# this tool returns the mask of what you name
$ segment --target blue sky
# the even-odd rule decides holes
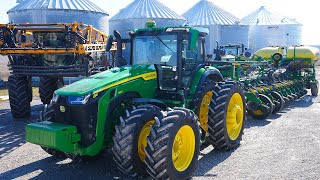
[[[319,18],[317,14],[319,14],[320,6],[320,1],[316,0],[293,1],[293,0],[227,0],[212,0],[215,4],[228,11],[239,18],[241,18],[247,15],[256,9],[263,5],[269,9],[273,11],[294,19],[303,24],[302,41],[303,44],[320,44]],[[122,8],[132,2],[132,0],[90,0],[106,11],[112,16],[118,12]],[[200,0],[158,0],[166,5],[177,13],[182,14]],[[15,5],[16,0],[7,0],[0,8],[0,23],[7,23],[8,20],[6,12]]]

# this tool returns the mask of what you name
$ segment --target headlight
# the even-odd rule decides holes
[[[59,98],[59,95],[58,95],[54,93],[52,99],[52,103],[57,103]]]
[[[90,98],[91,94],[87,95],[81,96],[68,96],[68,103],[74,105],[83,105],[87,103]]]

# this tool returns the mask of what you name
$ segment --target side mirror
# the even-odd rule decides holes
[[[114,38],[111,34],[108,38],[106,48],[106,52],[109,52],[112,47],[113,42],[113,38]]]

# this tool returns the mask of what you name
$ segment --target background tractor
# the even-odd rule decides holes
[[[69,77],[88,76],[105,70],[114,65],[108,60],[112,60],[112,52],[107,57],[105,49],[108,36],[91,26],[85,25],[81,23],[75,23],[71,24],[0,24],[0,55],[8,55],[9,61],[8,65],[12,75],[8,79],[8,86],[11,111],[14,118],[24,118],[30,116],[31,109],[29,104],[32,100],[32,90],[31,83],[32,77],[40,77],[39,92],[41,100],[44,104],[49,104],[56,89],[63,86],[63,77]],[[114,45],[111,51],[116,49]]]
[[[155,27],[155,22],[147,22],[146,28],[133,30],[130,34],[131,38],[131,60],[130,65],[112,69],[96,74],[55,91],[51,104],[46,107],[41,116],[41,122],[26,125],[26,141],[39,145],[48,153],[56,156],[73,157],[77,156],[84,157],[97,155],[106,148],[112,148],[114,160],[121,171],[132,176],[149,174],[155,179],[188,179],[197,168],[199,151],[202,144],[212,144],[215,148],[225,150],[237,147],[241,141],[244,125],[246,107],[243,89],[239,83],[223,77],[219,70],[206,61],[205,38],[208,33],[208,29],[189,27]],[[118,45],[117,58],[121,59],[122,54],[119,44],[122,44],[121,36],[116,31],[114,35]]]

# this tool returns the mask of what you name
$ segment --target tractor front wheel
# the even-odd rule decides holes
[[[177,108],[168,111],[166,116],[157,120],[151,128],[151,132],[147,139],[147,146],[145,149],[147,157],[146,156],[145,162],[148,168],[147,171],[154,179],[189,179],[197,168],[199,151],[200,151],[200,134],[197,116],[190,110],[182,108]]]
[[[144,161],[147,156],[144,149],[147,145],[147,137],[150,133],[150,127],[155,123],[155,119],[162,117],[161,109],[156,106],[150,105],[145,105],[134,108],[130,111],[126,110],[125,116],[120,117],[120,123],[115,127],[116,131],[113,140],[113,144],[112,151],[114,156],[113,158],[119,169],[124,173],[130,176],[134,177],[138,175],[147,175],[146,168]]]

